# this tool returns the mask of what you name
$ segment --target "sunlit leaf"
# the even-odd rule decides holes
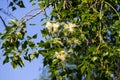
[[[97,59],[97,57],[95,55],[93,58],[92,56],[92,60],[94,63]]]
[[[17,70],[17,66],[16,62],[12,61],[11,64],[15,70],[16,68]]]
[[[81,72],[84,73],[85,69],[87,68],[83,65],[81,68]]]

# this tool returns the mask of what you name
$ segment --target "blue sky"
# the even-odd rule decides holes
[[[2,62],[4,58],[4,57],[1,56],[2,54],[1,50],[0,53],[0,80],[33,80],[37,78],[39,78],[40,72],[43,67],[42,61],[43,57],[41,56],[40,55],[39,59],[36,59],[31,62],[32,63],[25,61],[25,66],[22,68],[18,67],[18,69],[14,70],[10,64],[10,63],[3,65]],[[43,27],[39,25],[43,23],[40,22],[40,20],[42,17],[42,15],[40,15],[38,16],[32,20],[30,20],[30,22],[37,23],[37,25],[35,26],[28,26],[27,28],[29,36],[30,35],[32,35],[36,33],[40,33],[40,29],[43,29]],[[22,0],[25,2],[26,8],[24,9],[19,9],[14,12],[12,12],[13,15],[17,17],[17,19],[20,19],[23,15],[29,11],[34,8],[36,8],[39,6],[34,6],[34,7],[30,5],[29,0]],[[8,0],[0,0],[0,8],[2,8],[6,9],[7,6],[5,5],[7,5],[6,2]],[[4,15],[4,14],[0,12],[0,14],[6,21],[10,19],[8,18]],[[3,31],[4,30],[2,22],[0,20],[0,31]],[[43,39],[40,34],[38,38],[36,41],[39,41]]]
[[[19,68],[15,70],[14,70],[10,64],[8,64],[2,65],[2,61],[0,61],[0,80],[33,80],[39,78],[40,72],[41,70],[39,69],[42,69],[42,61],[39,57],[39,59],[37,59],[30,63],[29,62],[25,62],[25,66],[23,68]]]

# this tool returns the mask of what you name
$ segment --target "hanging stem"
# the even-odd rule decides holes
[[[108,2],[104,1],[104,2],[112,8],[116,13],[120,21],[120,16],[116,9],[110,4]]]

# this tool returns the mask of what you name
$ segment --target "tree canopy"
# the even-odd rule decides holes
[[[5,30],[4,32],[0,32],[0,36],[2,47],[1,45],[1,50],[3,50],[3,55],[5,58],[3,62],[3,64],[10,62],[13,67],[13,68],[17,68],[17,66],[23,67],[24,65],[24,60],[27,60],[31,62],[34,58],[38,58],[40,56],[38,55],[43,55],[44,59],[44,66],[49,66],[50,78],[52,80],[106,80],[112,80],[112,79],[116,80],[120,79],[120,24],[120,1],[118,0],[30,0],[30,2],[33,6],[37,4],[39,5],[39,8],[37,8],[39,11],[27,18],[27,14],[19,20],[14,19],[10,20],[9,24],[7,25],[3,25],[5,26]],[[37,43],[34,42],[34,39],[36,39],[38,34],[34,34],[33,36],[29,36],[25,33],[27,32],[26,27],[27,22],[31,19],[42,13],[43,13],[44,18],[40,19],[46,23],[40,25],[45,26],[43,30],[41,30],[42,37],[45,39]],[[21,8],[25,8],[24,2],[21,0],[14,0],[9,3],[9,7],[14,11],[16,10],[18,5]],[[49,15],[47,12],[48,9],[51,9]],[[36,52],[30,53],[30,50],[33,50]],[[6,22],[4,21],[1,16],[1,21]]]

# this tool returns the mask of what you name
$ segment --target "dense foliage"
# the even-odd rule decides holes
[[[37,58],[40,54],[44,56],[44,66],[49,66],[49,72],[51,72],[50,78],[53,80],[63,80],[67,79],[72,80],[83,80],[81,79],[88,80],[110,80],[114,79],[116,80],[120,78],[120,39],[120,1],[118,0],[38,0],[36,4],[38,3],[40,8],[40,12],[38,14],[31,16],[31,18],[27,19],[27,20],[23,18],[20,20],[11,20],[9,26],[6,26],[6,31],[0,35],[1,38],[3,42],[1,47],[4,53],[5,59],[3,63],[11,62],[12,66],[15,68],[19,65],[20,67],[24,66],[23,59],[23,58],[26,60],[31,61],[35,58]],[[37,34],[31,37],[32,36],[27,36],[26,31],[26,22],[30,19],[41,13],[43,11],[45,18],[41,19],[45,21],[47,21],[42,25],[46,27],[41,31],[42,35],[45,40],[41,41],[36,44],[35,44],[33,39],[37,38]],[[48,8],[52,8],[49,16],[46,12]],[[29,54],[29,50],[32,50],[30,49],[34,49],[37,50],[33,53]],[[10,3],[10,7],[13,6],[12,4],[20,0],[12,0],[14,1]],[[30,2],[34,5],[35,5],[35,0],[31,0]],[[23,3],[23,2],[18,6],[23,7],[25,7]]]

